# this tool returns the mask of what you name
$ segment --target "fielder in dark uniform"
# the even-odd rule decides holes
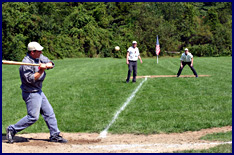
[[[133,78],[132,82],[136,82],[137,68],[137,61],[139,57],[141,64],[142,62],[142,60],[140,56],[139,49],[137,47],[137,43],[138,42],[134,41],[132,42],[132,46],[128,48],[127,52],[127,56],[126,61],[128,62],[126,62],[128,65],[129,70],[128,71],[128,75],[126,81],[128,84],[130,79],[131,73],[133,70]]]
[[[60,132],[57,125],[57,121],[53,109],[42,90],[42,83],[46,76],[45,69],[52,69],[55,64],[42,54],[43,47],[38,43],[36,42],[30,42],[28,45],[28,53],[24,58],[22,62],[40,64],[39,68],[36,66],[29,66],[23,65],[19,68],[21,81],[22,97],[26,104],[27,110],[27,115],[20,120],[16,124],[8,126],[6,130],[6,137],[9,143],[14,143],[13,139],[15,134],[23,130],[33,124],[39,119],[39,115],[42,115],[50,131],[50,142],[57,142],[64,143],[68,142],[60,136]]]
[[[186,48],[184,53],[182,55],[180,61],[181,59],[181,64],[179,70],[177,74],[177,77],[179,77],[182,71],[186,64],[187,65],[188,65],[193,72],[196,77],[198,77],[198,76],[195,69],[193,67],[193,55],[189,52],[187,48]]]

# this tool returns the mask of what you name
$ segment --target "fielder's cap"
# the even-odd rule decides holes
[[[38,51],[42,51],[43,49],[43,47],[37,42],[31,42],[27,45],[29,46],[27,47],[29,51],[37,50]]]
[[[133,41],[132,44],[137,44],[137,42],[135,41]]]
[[[187,49],[189,48],[185,48],[185,51],[189,50]]]

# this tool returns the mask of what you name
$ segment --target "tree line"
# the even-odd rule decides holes
[[[127,49],[133,40],[136,40],[142,57],[150,57],[155,56],[155,51],[156,37],[158,34],[161,51],[160,56],[167,54],[163,51],[182,51],[186,46],[195,56],[228,56],[232,55],[232,2],[2,2],[2,55],[3,59],[21,61],[27,51],[27,44],[32,41],[38,41],[44,48],[43,53],[51,59],[55,59],[85,57],[109,57],[122,58],[126,56]],[[113,50],[115,46],[119,46],[121,50],[117,51]]]

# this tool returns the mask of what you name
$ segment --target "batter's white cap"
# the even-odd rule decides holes
[[[187,49],[189,48],[185,48],[185,51],[189,50]]]
[[[135,41],[133,41],[132,44],[137,44],[137,42]]]
[[[43,49],[43,47],[37,42],[31,42],[27,45],[29,46],[27,47],[29,51],[37,50],[38,51],[42,51]]]

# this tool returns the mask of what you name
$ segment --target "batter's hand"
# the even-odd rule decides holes
[[[129,64],[129,61],[125,62],[128,64]]]
[[[46,64],[40,63],[39,70],[43,70],[43,72],[46,68],[47,70],[47,68]]]
[[[180,67],[183,68],[183,67],[182,63]]]
[[[48,63],[46,63],[47,70],[48,69],[49,69],[53,68],[53,64],[50,62]]]
[[[192,67],[193,67],[193,64],[189,65]]]

